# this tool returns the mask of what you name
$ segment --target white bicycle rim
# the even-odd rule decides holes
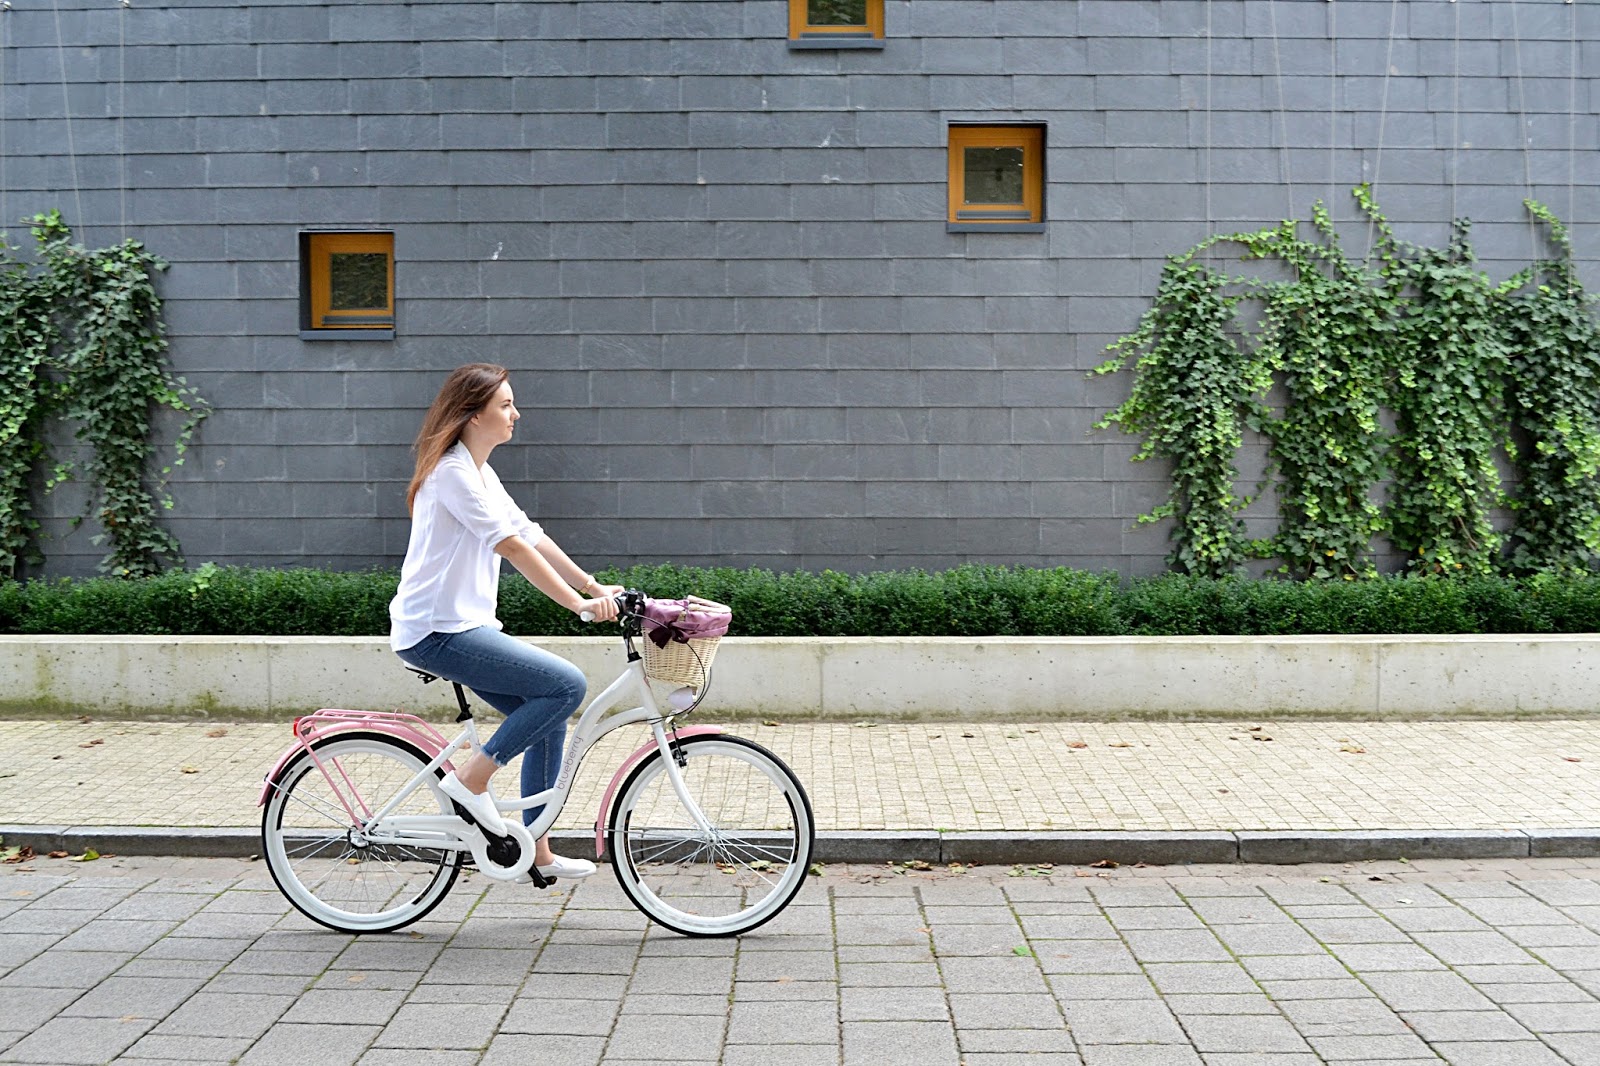
[[[749,931],[774,917],[795,897],[807,874],[814,837],[812,813],[802,785],[782,761],[760,746],[736,737],[698,736],[679,742],[686,764],[680,771],[688,792],[712,828],[708,834],[685,809],[672,786],[661,753],[655,753],[634,769],[617,797],[609,819],[608,848],[621,888],[640,910],[665,927],[687,935],[724,936]]]
[[[443,899],[459,873],[461,853],[366,843],[345,805],[349,803],[360,817],[380,808],[426,765],[428,758],[411,746],[380,734],[338,735],[313,745],[322,769],[304,753],[285,770],[268,798],[263,815],[263,853],[273,877],[286,898],[307,917],[327,927],[346,932],[380,932],[400,928],[423,917]],[[435,787],[419,788],[393,813],[399,815],[454,814],[448,800]]]

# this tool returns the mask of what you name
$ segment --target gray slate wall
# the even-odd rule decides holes
[[[1600,3],[1553,0],[889,0],[883,51],[788,51],[784,0],[381,3],[182,0],[16,0],[0,18],[4,115],[0,215],[11,221],[55,205],[97,245],[131,234],[174,262],[165,282],[175,364],[217,407],[177,482],[171,522],[192,562],[395,566],[405,546],[409,440],[444,371],[468,359],[508,364],[525,420],[493,461],[518,498],[588,565],[649,561],[859,570],[981,561],[1159,571],[1166,538],[1131,521],[1165,494],[1162,469],[1129,463],[1133,442],[1091,424],[1125,393],[1126,379],[1087,379],[1108,340],[1134,327],[1163,261],[1212,231],[1262,227],[1328,199],[1358,250],[1367,240],[1346,190],[1368,180],[1405,238],[1441,240],[1452,212],[1470,216],[1486,267],[1500,277],[1525,264],[1535,241],[1520,204],[1530,191],[1569,220],[1590,283],[1600,283]],[[944,224],[946,122],[982,118],[1047,122],[1048,233],[949,235]],[[296,338],[297,230],[337,224],[397,231],[398,340],[310,344]],[[78,502],[71,489],[50,503],[50,572],[90,571],[101,552],[64,524]]]

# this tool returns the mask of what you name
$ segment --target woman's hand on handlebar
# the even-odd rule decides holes
[[[593,599],[584,600],[577,608],[577,612],[585,622],[612,621],[616,619],[619,612],[617,602],[612,594],[604,594]],[[618,587],[618,593],[623,591]]]

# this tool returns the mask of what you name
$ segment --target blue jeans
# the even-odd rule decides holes
[[[524,643],[492,627],[484,626],[457,633],[433,633],[397,655],[410,665],[464,685],[505,716],[507,720],[484,745],[484,751],[501,767],[521,752],[524,756],[521,773],[522,796],[528,796],[552,787],[560,770],[567,721],[584,699],[587,685],[583,673],[561,657]],[[524,824],[530,824],[543,809],[543,805],[524,811]]]

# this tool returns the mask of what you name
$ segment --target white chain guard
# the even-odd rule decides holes
[[[469,844],[478,870],[487,876],[497,880],[511,881],[528,872],[533,864],[535,852],[535,841],[531,834],[520,821],[505,820],[506,832],[517,841],[520,851],[518,861],[510,867],[497,865],[489,857],[486,837],[481,828],[474,824],[464,838]],[[513,816],[520,818],[520,812]]]

